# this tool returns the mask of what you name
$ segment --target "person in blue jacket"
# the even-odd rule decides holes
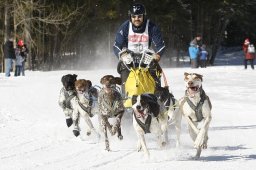
[[[198,59],[199,49],[198,47],[194,45],[190,45],[189,48],[189,54],[191,62],[191,68],[198,68],[198,61],[197,63]]]
[[[155,24],[146,17],[146,11],[145,6],[139,3],[134,3],[131,7],[128,12],[129,19],[124,22],[119,28],[116,34],[115,42],[113,46],[114,54],[119,58],[119,54],[123,49],[127,49],[136,53],[138,53],[150,48],[151,44],[154,43],[154,50],[156,54],[155,56],[155,60],[150,66],[150,72],[153,78],[156,80],[157,86],[160,85],[160,80],[156,78],[156,70],[161,71],[161,67],[159,66],[158,62],[163,54],[165,48],[165,44],[162,37],[160,30]],[[117,70],[120,75],[121,73],[122,84],[124,84],[130,72],[120,60]],[[127,53],[122,54],[127,55]],[[122,55],[120,57],[124,57]]]
[[[206,45],[204,44],[203,44],[199,53],[200,58],[199,63],[200,61],[200,67],[202,68],[206,68],[207,62],[208,53],[206,49]]]

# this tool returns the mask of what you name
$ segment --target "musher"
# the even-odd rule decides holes
[[[162,37],[160,30],[157,26],[146,17],[146,10],[143,4],[136,3],[132,5],[128,12],[129,20],[126,20],[119,28],[116,34],[115,42],[113,48],[115,54],[119,59],[119,54],[123,49],[127,49],[135,53],[139,53],[150,48],[152,43],[154,44],[155,58],[151,63],[149,69],[150,73],[156,82],[156,88],[161,87],[160,74],[162,70],[158,63],[160,59],[163,54],[165,48],[165,44]],[[129,74],[129,70],[127,69],[122,61],[118,62],[117,70],[120,75],[121,73],[122,85],[122,92],[124,92],[124,85],[126,81]],[[127,55],[127,53],[123,53],[120,57],[125,57],[122,55]]]

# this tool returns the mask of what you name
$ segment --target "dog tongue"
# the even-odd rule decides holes
[[[197,91],[198,88],[196,87],[191,87],[190,89],[193,91]]]
[[[196,87],[192,87],[188,88],[188,93],[191,94],[195,94],[196,93],[198,88]]]
[[[144,112],[140,110],[137,110],[136,117],[139,118],[144,118],[145,116]]]

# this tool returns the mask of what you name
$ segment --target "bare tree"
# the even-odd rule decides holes
[[[14,30],[17,30],[16,34],[18,38],[26,39],[24,40],[28,45],[30,53],[28,57],[28,68],[31,69],[32,67],[32,53],[33,55],[37,55],[38,50],[35,50],[34,54],[31,48],[36,49],[40,47],[39,44],[41,43],[42,39],[38,39],[38,35],[44,34],[50,36],[56,36],[56,30],[61,31],[67,27],[71,22],[76,15],[78,14],[77,9],[67,12],[62,9],[62,7],[57,7],[53,5],[55,4],[46,5],[40,0],[35,1],[31,0],[30,1],[26,0],[14,0],[13,3],[13,12],[12,10],[14,21]],[[53,42],[55,43],[50,45],[56,47],[56,41]]]

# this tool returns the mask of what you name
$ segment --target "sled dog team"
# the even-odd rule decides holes
[[[211,120],[211,103],[202,86],[203,76],[196,73],[184,73],[184,80],[186,88],[185,95],[177,101],[167,87],[163,87],[156,89],[155,94],[150,94],[146,93],[132,96],[133,126],[138,137],[137,146],[137,151],[142,151],[148,158],[150,155],[144,135],[147,133],[155,133],[160,148],[164,147],[168,142],[168,133],[167,131],[169,124],[174,124],[176,131],[176,146],[180,146],[181,121],[183,116],[188,124],[188,132],[193,141],[197,152],[193,159],[199,159],[201,154],[202,149],[206,149],[207,147],[209,125]],[[87,127],[86,132],[88,136],[92,133],[99,139],[101,135],[99,134],[103,134],[105,143],[105,149],[110,152],[110,144],[108,134],[117,136],[119,140],[123,139],[121,127],[122,117],[125,113],[125,109],[120,91],[121,79],[110,75],[103,76],[100,81],[102,87],[94,86],[90,80],[81,79],[77,80],[77,75],[67,74],[62,77],[61,81],[63,85],[60,92],[59,99],[59,104],[65,115],[67,127],[71,127],[73,124],[73,133],[76,137],[80,135],[80,118],[84,120]],[[100,128],[100,133],[95,128],[91,120],[94,115],[98,115]],[[109,118],[114,119],[110,124]]]

